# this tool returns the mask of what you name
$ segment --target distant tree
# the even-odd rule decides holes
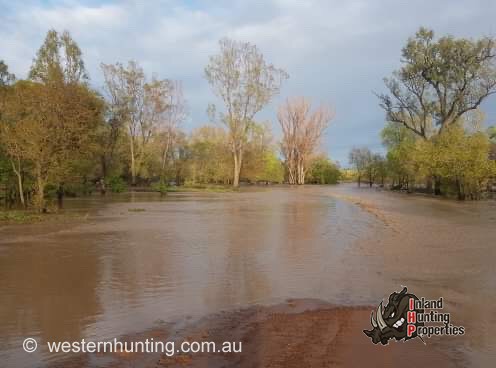
[[[318,147],[321,137],[328,125],[333,115],[330,109],[326,106],[322,105],[312,111],[310,101],[302,97],[288,99],[285,104],[279,107],[278,114],[278,119],[282,129],[283,135],[281,144],[282,152],[285,159],[288,172],[288,180],[290,184],[304,184],[309,162],[313,154]]]
[[[9,72],[7,64],[2,60],[0,60],[0,88],[9,85],[14,82],[15,78],[15,75]]]
[[[496,126],[492,126],[488,128],[488,135],[491,142],[490,157],[492,160],[496,160]]]
[[[415,178],[416,172],[413,158],[413,154],[415,150],[415,144],[417,137],[413,132],[402,125],[390,122],[384,128],[381,132],[381,136],[383,144],[387,149],[386,160],[387,174],[392,180],[392,184],[393,188],[410,190],[410,184]]]
[[[362,179],[366,176],[369,167],[372,161],[373,154],[368,148],[362,147],[364,148],[353,148],[350,152],[349,157],[349,161],[352,166],[356,172],[358,186],[360,187]]]
[[[339,167],[334,163],[325,155],[320,155],[313,158],[310,163],[308,173],[308,177],[307,182],[314,184],[336,184],[340,178],[341,174]]]
[[[276,148],[269,123],[259,124],[255,122],[246,143],[242,170],[241,171],[241,177],[251,182],[261,181],[272,182],[282,182],[284,179],[284,169],[276,153]]]
[[[48,31],[44,42],[38,51],[30,70],[29,77],[32,80],[45,83],[56,80],[62,80],[66,83],[79,83],[87,81],[88,77],[80,48],[72,38],[69,32],[65,31],[60,35],[53,29]]]
[[[289,77],[286,72],[266,63],[263,56],[255,45],[223,38],[219,43],[220,47],[220,54],[211,57],[205,69],[205,76],[217,96],[221,98],[225,106],[225,112],[220,114],[220,120],[228,129],[231,148],[234,163],[233,168],[233,186],[238,187],[246,142],[253,123],[254,116],[267,105],[275,95],[279,93],[281,83]],[[215,105],[208,108],[211,115],[215,117]]]
[[[105,87],[114,118],[123,122],[127,128],[129,141],[130,164],[132,184],[136,185],[136,179],[141,170],[153,137],[168,119],[172,107],[171,96],[174,83],[168,79],[160,80],[154,77],[148,82],[143,70],[136,62],[130,61],[125,68],[120,62],[113,65],[101,64],[105,81]]]
[[[162,186],[165,182],[166,168],[168,160],[172,153],[180,133],[180,125],[183,123],[187,116],[187,104],[184,97],[181,83],[177,82],[171,82],[168,97],[168,108],[164,110],[161,119],[159,120],[158,127],[157,140],[159,140],[161,160],[161,171],[160,175]]]
[[[207,125],[196,129],[192,132],[189,144],[189,171],[188,176],[191,184],[204,183],[227,183],[232,177],[232,161],[230,157],[230,146],[226,132],[220,127]]]

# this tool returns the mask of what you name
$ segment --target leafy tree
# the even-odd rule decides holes
[[[279,91],[282,81],[288,78],[287,72],[266,63],[263,56],[255,45],[248,43],[235,41],[228,39],[223,39],[219,42],[220,48],[220,54],[211,57],[205,69],[205,76],[217,96],[221,98],[225,106],[226,111],[220,114],[220,121],[228,127],[229,138],[233,160],[233,186],[237,188],[243,161],[243,156],[248,137],[253,125],[253,120],[256,114],[264,108]],[[211,105],[209,109],[210,115],[215,116],[215,106]]]
[[[336,184],[340,178],[341,174],[339,167],[330,160],[327,156],[323,155],[319,155],[311,161],[310,166],[308,173],[308,182],[314,184]]]
[[[360,187],[362,179],[367,173],[368,168],[372,160],[372,152],[367,148],[363,147],[361,148],[354,148],[350,151],[349,158],[349,163],[353,166],[356,173],[358,186]]]
[[[209,125],[195,129],[192,133],[189,145],[189,176],[191,184],[204,183],[226,183],[231,179],[232,165],[230,158],[230,151],[228,139],[226,132],[221,128]]]
[[[444,130],[464,117],[467,113],[478,109],[482,102],[489,96],[496,93],[495,40],[487,37],[475,40],[445,36],[435,40],[433,31],[421,27],[414,37],[409,39],[402,51],[402,68],[394,73],[392,78],[386,78],[385,83],[390,93],[380,95],[380,105],[386,112],[387,120],[404,126],[420,137],[427,140],[439,134]],[[441,194],[441,178],[435,177],[435,194]]]
[[[381,132],[381,136],[383,144],[387,149],[386,160],[387,172],[388,176],[392,178],[393,183],[393,188],[404,189],[410,189],[410,184],[415,178],[416,172],[414,166],[413,155],[415,148],[415,142],[417,138],[413,132],[402,125],[390,122],[385,127]]]
[[[43,44],[38,51],[30,70],[29,77],[32,80],[44,83],[56,80],[61,80],[67,83],[80,83],[88,80],[88,75],[85,68],[81,50],[68,31],[64,31],[60,36],[54,29],[48,31]]]
[[[469,111],[476,110],[488,95],[496,93],[495,42],[493,38],[485,38],[474,40],[444,36],[436,41],[432,30],[421,28],[414,37],[409,39],[402,52],[402,68],[394,73],[392,78],[384,80],[390,94],[379,95],[381,105],[387,113],[387,120],[401,124],[423,138],[427,139],[439,133],[458,120]]]
[[[74,84],[56,87],[27,81],[18,81],[7,96],[6,108],[2,117],[1,136],[9,156],[32,164],[36,185],[35,206],[40,211],[44,211],[46,207],[44,194],[47,183],[60,183],[66,175],[70,163],[74,156],[85,150],[100,119],[103,108],[103,102],[97,96],[84,85]]]
[[[125,68],[120,62],[113,65],[101,64],[105,80],[105,86],[114,120],[123,122],[127,128],[129,143],[130,164],[132,184],[136,185],[136,179],[144,167],[144,162],[147,157],[150,145],[160,126],[167,120],[171,107],[171,97],[174,83],[168,79],[160,80],[154,77],[148,81],[142,68],[135,61],[130,61]]]
[[[0,88],[11,84],[15,79],[15,75],[10,73],[8,70],[8,67],[3,60],[0,60]]]
[[[459,199],[463,200],[468,196],[473,199],[478,199],[482,190],[485,188],[487,181],[490,177],[496,175],[496,162],[489,159],[490,142],[487,135],[481,132],[469,135],[464,130],[460,125],[455,124],[431,141],[419,141],[416,146],[415,159],[417,162],[420,170],[432,172],[450,181],[455,187]]]

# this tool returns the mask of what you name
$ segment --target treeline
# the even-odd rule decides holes
[[[454,194],[460,199],[479,199],[483,192],[491,190],[495,184],[496,170],[496,127],[483,128],[484,115],[479,109],[482,102],[489,96],[496,93],[496,51],[494,38],[472,40],[447,36],[435,40],[433,31],[422,28],[407,43],[402,52],[402,68],[384,80],[389,93],[378,95],[381,107],[386,111],[387,124],[381,133],[383,143],[387,150],[385,157],[366,148],[355,148],[350,153],[349,159],[355,170],[358,183],[365,179],[368,183],[390,184],[391,188],[411,191],[420,190],[437,194]]]
[[[185,133],[183,126],[188,116],[188,107],[180,81],[147,76],[138,62],[101,64],[104,85],[97,90],[91,86],[80,48],[68,32],[59,33],[51,29],[36,55],[26,80],[17,80],[4,62],[0,61],[0,193],[9,205],[34,206],[39,212],[47,211],[47,198],[62,200],[65,195],[88,194],[97,190],[102,193],[123,191],[128,186],[148,186],[165,194],[170,184],[183,185],[221,184],[238,186],[240,181],[302,184],[306,182],[324,184],[337,182],[340,170],[327,156],[317,153],[320,139],[333,115],[325,105],[312,110],[310,101],[304,98],[291,98],[280,108],[278,118],[284,132],[281,143],[274,140],[270,123],[257,122],[254,117],[277,95],[288,76],[285,71],[267,63],[255,45],[224,39],[220,41],[220,53],[211,57],[205,69],[205,76],[213,91],[223,103],[222,107],[208,106],[210,123]]]

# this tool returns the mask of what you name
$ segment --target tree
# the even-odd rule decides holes
[[[477,132],[473,134],[467,134],[461,125],[454,124],[430,141],[419,141],[416,146],[415,159],[417,162],[420,170],[434,173],[450,181],[454,186],[457,193],[458,199],[463,200],[468,196],[473,199],[478,199],[482,190],[486,187],[487,180],[496,174],[496,162],[489,159],[490,142],[487,135],[482,132]]]
[[[308,172],[308,182],[314,184],[336,184],[341,176],[340,170],[338,166],[334,163],[325,155],[319,155],[311,160]]]
[[[393,188],[410,190],[410,183],[415,177],[416,172],[414,165],[413,154],[415,150],[415,144],[417,137],[413,132],[402,125],[395,123],[389,122],[381,132],[381,136],[383,144],[387,149],[386,161],[387,171],[393,182],[392,185]]]
[[[290,184],[305,184],[305,175],[308,168],[308,163],[311,157],[318,145],[321,137],[333,115],[327,106],[322,105],[312,111],[310,100],[300,97],[291,99],[288,99],[284,105],[280,106],[278,113],[278,120],[282,128],[283,136],[281,146],[283,155],[285,159],[288,172],[288,180]]]
[[[180,82],[171,82],[168,98],[168,107],[163,112],[162,118],[159,123],[158,139],[160,143],[161,165],[161,171],[160,175],[161,179],[161,184],[164,186],[167,161],[170,157],[179,134],[179,128],[186,118],[187,114],[187,105],[183,95],[182,86]]]
[[[15,79],[15,75],[10,73],[8,69],[8,67],[3,60],[0,60],[0,88],[10,85]]]
[[[268,182],[282,182],[284,179],[284,170],[277,156],[273,138],[270,127],[270,124],[267,122],[262,124],[254,123],[246,143],[242,170],[241,171],[241,177],[246,180],[253,182],[263,181]]]
[[[9,156],[18,160],[31,163],[36,183],[35,196],[35,206],[40,212],[46,210],[45,197],[45,188],[48,183],[61,183],[68,169],[68,165],[73,157],[85,151],[88,143],[100,120],[103,109],[103,103],[99,97],[84,85],[78,84],[43,84],[27,81],[19,81],[13,86],[11,92],[7,96],[6,108],[2,117],[1,136]]]
[[[232,171],[232,160],[230,160],[230,148],[227,134],[222,128],[208,125],[196,129],[192,132],[189,145],[189,177],[192,184],[204,183],[226,183],[230,180]]]
[[[113,65],[101,64],[104,75],[106,91],[114,118],[124,122],[126,126],[129,139],[130,167],[132,184],[136,185],[136,179],[140,172],[147,153],[148,147],[159,126],[167,120],[172,107],[170,99],[173,83],[169,79],[160,80],[154,77],[148,82],[142,68],[135,61],[130,61],[125,68],[120,62]]]
[[[72,38],[69,32],[65,31],[60,35],[53,29],[48,31],[43,45],[39,49],[31,67],[29,74],[29,79],[39,82],[46,83],[56,80],[62,80],[66,83],[79,83],[88,81],[88,77],[82,57],[82,53],[78,45]]]
[[[367,173],[371,163],[373,154],[368,148],[353,148],[350,152],[349,157],[349,161],[356,171],[357,179],[358,186],[360,187],[361,184],[361,180]]]
[[[464,117],[468,112],[476,110],[485,99],[496,92],[495,40],[487,37],[475,40],[445,36],[435,41],[433,31],[421,27],[414,37],[409,39],[402,51],[402,68],[394,73],[392,78],[384,80],[390,94],[379,95],[380,105],[386,112],[387,120],[404,126],[422,138],[427,140],[441,133],[445,129]],[[440,178],[435,177],[435,194],[440,195]]]
[[[488,95],[496,93],[495,40],[491,38],[483,38],[478,40],[458,39],[451,36],[444,36],[435,42],[433,30],[421,28],[414,37],[409,39],[402,52],[402,59],[403,67],[394,73],[392,78],[384,80],[389,91],[389,95],[384,94],[379,96],[383,108],[387,114],[387,120],[401,124],[423,138],[427,139],[439,133],[458,120],[469,111],[476,110]]]
[[[281,84],[288,76],[286,72],[266,63],[263,56],[255,45],[248,43],[235,41],[228,39],[223,39],[219,42],[220,48],[220,54],[211,57],[205,69],[205,76],[217,96],[221,98],[225,106],[226,111],[220,114],[220,121],[227,126],[234,164],[233,169],[233,186],[238,187],[244,151],[247,138],[253,123],[254,116],[267,105],[275,95],[279,93]],[[211,116],[215,116],[215,105],[209,108]]]

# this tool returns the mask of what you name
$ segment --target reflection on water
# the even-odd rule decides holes
[[[35,337],[42,345],[49,341],[76,341],[83,338],[97,340],[112,338],[133,331],[142,331],[160,320],[170,321],[187,316],[199,316],[210,312],[257,303],[267,304],[293,297],[314,297],[337,303],[360,303],[373,301],[369,291],[360,286],[361,280],[374,278],[369,269],[380,259],[352,256],[347,250],[354,240],[373,230],[378,220],[354,207],[326,195],[325,189],[279,188],[272,190],[217,194],[174,194],[164,199],[148,194],[121,195],[103,201],[98,197],[66,202],[67,211],[89,212],[88,219],[79,225],[41,224],[8,227],[0,230],[0,356],[7,366],[21,361],[27,366],[57,358],[42,350],[29,356],[20,349],[24,337]]]

